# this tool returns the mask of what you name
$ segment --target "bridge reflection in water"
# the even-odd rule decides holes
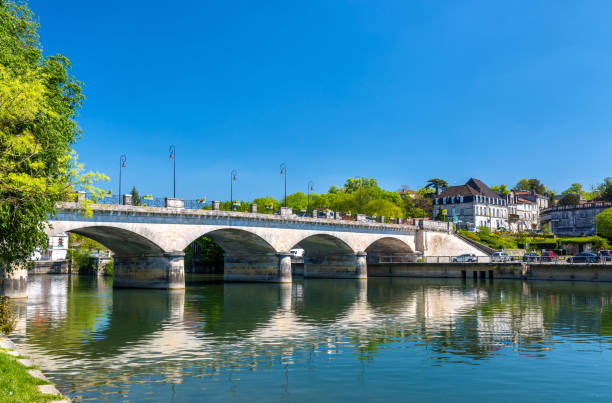
[[[468,283],[457,280],[382,278],[363,280],[306,280],[289,284],[211,283],[176,291],[115,289],[107,279],[71,276],[34,276],[30,279],[29,300],[20,304],[16,341],[41,364],[42,369],[71,397],[115,399],[124,396],[138,401],[154,391],[167,398],[168,384],[188,384],[180,392],[182,398],[192,396],[203,387],[225,396],[215,388],[224,373],[239,390],[249,390],[248,382],[240,389],[241,370],[256,371],[265,380],[265,375],[290,370],[302,371],[335,363],[356,377],[350,381],[363,386],[355,367],[389,358],[388,351],[405,360],[425,360],[431,366],[446,366],[490,361],[510,352],[526,357],[545,357],[553,353],[559,337],[587,337],[608,344],[612,335],[612,285],[504,281]]]

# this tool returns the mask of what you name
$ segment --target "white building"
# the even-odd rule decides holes
[[[549,202],[548,197],[531,192],[513,191],[506,197],[508,203],[509,217],[509,223],[510,229],[514,232],[532,231],[540,229],[540,212],[549,207]]]
[[[36,250],[31,256],[31,260],[62,260],[66,259],[67,255],[69,239],[67,232],[62,234],[55,236],[49,238],[49,242],[48,249],[41,252]]]
[[[456,222],[459,228],[463,228],[472,229],[483,226],[494,230],[502,228],[508,228],[508,211],[507,200],[492,190],[480,180],[471,178],[466,184],[458,186],[452,186],[448,188],[434,199],[433,212],[435,218],[441,211],[446,210],[448,219]]]

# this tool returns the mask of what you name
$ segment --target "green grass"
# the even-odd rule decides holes
[[[36,386],[49,383],[30,376],[27,372],[27,368],[18,363],[16,359],[5,352],[4,350],[0,349],[0,403],[9,402],[13,403],[22,402],[47,402],[55,400],[62,400],[62,397],[58,395],[43,395],[37,390]]]

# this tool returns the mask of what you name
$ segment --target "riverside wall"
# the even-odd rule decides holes
[[[414,263],[392,264],[368,264],[368,277],[403,277],[426,278],[487,278],[533,280],[582,281],[589,281],[612,282],[612,264],[558,264],[524,263],[489,263],[485,264],[461,263]]]

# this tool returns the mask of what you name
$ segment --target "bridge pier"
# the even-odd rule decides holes
[[[277,253],[267,253],[244,255],[224,255],[224,280],[228,281],[249,282],[261,282],[288,283],[292,283],[291,266],[291,257],[289,252],[281,252]]]
[[[156,256],[137,256],[133,257],[115,256],[114,261],[113,287],[118,288],[143,288],[166,289],[185,289],[184,264],[184,253],[179,251]]]
[[[309,256],[307,253],[304,259],[304,278],[344,278],[367,279],[367,264],[366,260],[367,254],[365,251],[352,254],[317,256]]]

